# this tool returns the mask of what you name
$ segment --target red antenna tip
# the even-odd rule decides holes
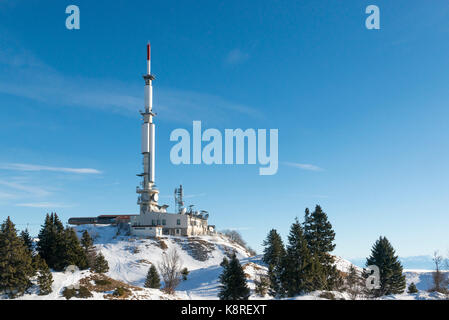
[[[147,48],[147,60],[150,60],[151,56],[151,46],[149,42],[148,41]]]

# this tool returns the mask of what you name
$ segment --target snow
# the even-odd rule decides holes
[[[93,238],[96,249],[104,255],[109,264],[109,270],[106,274],[109,278],[120,281],[131,288],[132,293],[127,299],[190,299],[211,300],[218,299],[219,285],[219,276],[222,272],[221,261],[234,250],[242,265],[247,276],[248,284],[252,292],[250,299],[272,299],[268,296],[264,297],[256,296],[253,292],[255,287],[254,280],[260,275],[267,274],[267,267],[262,261],[262,255],[250,257],[248,250],[220,234],[211,236],[183,237],[166,236],[159,239],[149,238],[138,238],[117,233],[117,228],[113,226],[101,226],[88,225],[76,227],[79,237],[86,229]],[[162,260],[163,255],[174,248],[179,253],[182,266],[187,268],[190,272],[187,280],[180,283],[174,295],[167,295],[160,290],[143,288],[147,272],[151,264],[158,265]],[[408,294],[394,295],[380,298],[387,300],[408,300],[445,299],[443,294],[426,292],[432,286],[432,272],[428,270],[404,270],[408,286],[413,281],[419,290],[418,294]],[[35,286],[29,293],[17,299],[33,300],[38,299],[52,300],[57,299],[65,299],[61,294],[65,287],[79,284],[79,280],[93,276],[89,270],[73,272],[53,272],[53,292],[45,296],[39,296]],[[335,257],[335,263],[338,270],[347,273],[352,263],[340,257]],[[323,292],[317,291],[290,299],[294,300],[321,300]],[[92,292],[94,300],[107,299],[112,292]],[[351,299],[347,293],[332,292],[336,299]],[[357,271],[363,270],[356,266]]]

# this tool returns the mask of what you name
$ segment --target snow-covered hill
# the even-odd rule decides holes
[[[159,239],[150,238],[144,239],[119,234],[115,226],[81,226],[76,229],[80,238],[83,231],[87,230],[94,240],[95,246],[105,257],[109,264],[109,270],[104,277],[93,274],[89,271],[78,271],[74,273],[54,272],[53,294],[45,296],[38,296],[36,291],[27,294],[19,299],[66,299],[61,295],[65,287],[82,285],[88,287],[93,295],[90,299],[111,299],[115,298],[112,294],[116,287],[123,287],[130,291],[124,298],[132,299],[217,299],[219,288],[219,276],[223,270],[220,264],[224,257],[228,257],[235,251],[243,266],[251,289],[255,289],[254,280],[260,275],[266,274],[267,268],[262,262],[262,256],[251,257],[249,252],[245,248],[221,235],[190,237],[163,237]],[[186,267],[190,272],[187,280],[181,282],[174,295],[167,295],[160,290],[143,288],[148,268],[153,264],[157,266],[162,260],[163,255],[173,249],[177,249],[180,256],[182,267]],[[421,292],[412,296],[407,294],[384,297],[384,299],[443,299],[443,295],[425,292],[431,285],[431,271],[409,270],[405,272],[407,279],[407,284],[414,282]],[[347,273],[352,263],[340,257],[336,257],[336,266],[341,271]],[[309,294],[294,298],[298,300],[309,299],[323,299],[322,292],[313,292]],[[350,299],[346,293],[333,292],[335,299]],[[262,299],[253,294],[250,299]]]

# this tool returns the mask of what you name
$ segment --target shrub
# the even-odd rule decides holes
[[[129,293],[131,293],[129,292],[131,291],[126,288],[122,287],[118,287],[114,290],[113,295],[117,297],[121,297]]]
[[[184,268],[181,270],[182,280],[185,281],[187,280],[187,277],[190,272],[189,272],[188,268],[184,267],[186,268]]]
[[[331,292],[325,291],[326,292],[322,292],[319,296],[321,298],[323,298],[329,300],[336,300],[336,299],[335,295]]]
[[[63,296],[68,300],[74,297],[81,298],[85,299],[93,296],[91,292],[89,291],[87,287],[81,286],[78,289],[74,288],[65,287],[62,293],[62,297]]]
[[[418,293],[418,290],[415,284],[413,282],[409,285],[408,289],[408,293],[411,294]]]
[[[111,281],[110,281],[106,279],[95,279],[94,281],[96,285],[103,286],[105,286],[111,284]]]
[[[159,243],[159,245],[162,250],[166,250],[168,247],[166,243],[162,240],[160,240]]]
[[[76,293],[76,289],[72,288],[65,287],[62,293],[62,297],[63,296],[68,300],[72,298],[72,297],[76,297],[77,291]]]
[[[109,266],[107,261],[101,252],[95,257],[93,268],[92,268],[94,272],[99,273],[105,273],[109,271]]]
[[[78,290],[77,295],[78,298],[88,298],[93,296],[93,294],[89,291],[87,287],[81,286],[80,287]]]

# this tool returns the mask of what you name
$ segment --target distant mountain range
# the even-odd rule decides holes
[[[428,255],[421,255],[423,256],[419,256],[401,257],[399,258],[405,270],[406,269],[412,269],[433,270],[435,269],[434,263],[432,260],[432,256]],[[359,259],[349,259],[352,263],[360,267],[365,267],[366,259],[367,258],[361,258]]]

